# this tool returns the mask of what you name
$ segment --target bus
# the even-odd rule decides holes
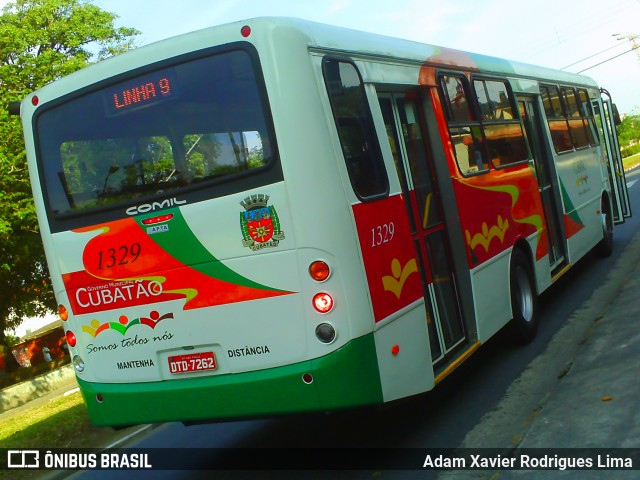
[[[50,273],[80,389],[93,424],[114,426],[173,421],[188,423],[350,408],[383,403],[429,391],[504,326],[525,343],[536,335],[539,295],[593,248],[606,257],[613,249],[613,227],[631,214],[617,141],[612,100],[591,78],[500,59],[294,19],[260,18],[206,29],[149,45],[89,66],[28,95],[20,105],[33,192]]]

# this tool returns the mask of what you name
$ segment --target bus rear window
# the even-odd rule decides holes
[[[137,203],[143,198],[182,194],[202,187],[225,183],[256,173],[268,165],[275,155],[263,99],[250,55],[242,49],[202,58],[137,76],[73,99],[43,112],[36,119],[40,151],[39,157],[48,205],[55,217]],[[211,197],[216,196],[215,189],[211,189]]]

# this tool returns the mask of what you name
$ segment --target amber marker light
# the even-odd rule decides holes
[[[61,320],[63,321],[67,321],[69,317],[69,314],[67,309],[64,305],[60,304],[58,307],[58,314]]]
[[[320,313],[324,314],[329,313],[332,309],[334,305],[334,301],[330,294],[324,292],[316,294],[313,298],[313,305],[316,310]]]
[[[323,282],[329,277],[331,272],[329,267],[327,263],[323,261],[319,260],[310,264],[309,269],[309,273],[312,279],[319,282]]]

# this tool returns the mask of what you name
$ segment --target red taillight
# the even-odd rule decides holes
[[[241,28],[241,35],[245,38],[249,37],[251,34],[251,27],[247,25],[246,25]]]
[[[75,347],[77,340],[76,335],[70,330],[69,329],[66,333],[66,338],[67,342],[70,347]]]
[[[329,267],[327,263],[323,261],[318,260],[310,264],[309,269],[309,273],[312,279],[319,282],[325,281],[329,276],[331,272]]]
[[[68,320],[69,316],[68,310],[67,310],[65,306],[61,304],[61,305],[58,306],[58,314],[61,320],[66,321]]]
[[[325,292],[317,293],[313,298],[313,305],[316,310],[320,313],[325,314],[331,311],[334,305],[334,301],[331,295]]]
[[[31,100],[33,106],[37,106],[39,103],[39,99],[38,97],[34,95]]]

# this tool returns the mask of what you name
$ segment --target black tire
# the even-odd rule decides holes
[[[538,298],[533,275],[528,257],[522,250],[514,249],[511,260],[510,273],[510,293],[513,316],[509,326],[512,335],[518,343],[529,343],[534,339],[537,333],[538,323]]]
[[[595,251],[597,255],[602,258],[608,257],[612,254],[614,246],[613,241],[613,219],[610,213],[609,201],[604,197],[602,204],[601,214],[603,218],[603,238],[596,246]]]

